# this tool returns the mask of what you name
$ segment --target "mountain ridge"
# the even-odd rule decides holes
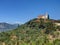
[[[2,31],[13,30],[11,29],[16,29],[18,25],[16,24],[17,25],[13,24],[5,23],[6,22],[1,22],[0,25],[0,33]]]

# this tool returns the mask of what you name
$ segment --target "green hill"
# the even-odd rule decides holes
[[[33,19],[20,26],[17,27],[19,28],[9,31],[0,33],[0,45],[60,45],[60,26],[56,26],[52,20],[50,19],[40,19],[34,18],[36,19]]]

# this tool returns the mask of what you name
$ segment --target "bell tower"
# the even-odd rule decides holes
[[[45,15],[46,19],[49,19],[49,15],[46,11]]]

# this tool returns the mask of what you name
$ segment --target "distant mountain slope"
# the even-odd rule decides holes
[[[10,30],[17,28],[17,23],[16,25],[14,24],[15,25],[6,23],[0,23],[0,32]]]

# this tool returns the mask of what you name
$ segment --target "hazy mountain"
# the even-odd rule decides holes
[[[10,30],[17,28],[18,24],[12,24],[4,23],[0,23],[0,32]]]

